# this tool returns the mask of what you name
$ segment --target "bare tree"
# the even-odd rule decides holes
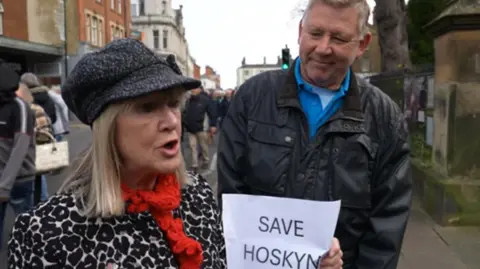
[[[377,27],[377,31],[378,35],[382,61],[382,71],[387,72],[411,67],[411,63],[409,55],[407,27],[407,8],[404,0],[375,0],[376,4],[374,11],[374,20]]]

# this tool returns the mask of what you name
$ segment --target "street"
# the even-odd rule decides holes
[[[441,227],[435,224],[423,211],[417,202],[414,201],[412,212],[405,237],[399,264],[397,269],[479,269],[480,256],[475,253],[480,247],[480,230],[476,228]],[[91,137],[90,130],[86,125],[73,124],[71,133],[68,137],[70,150],[70,155],[71,161],[90,145]],[[216,141],[210,145],[209,151],[211,158],[211,164],[209,169],[202,172],[216,193],[217,180],[216,165]],[[3,250],[0,254],[0,259],[5,262],[0,262],[0,269],[7,268],[6,263],[6,246],[8,238],[14,219],[13,212],[9,208],[5,221]],[[57,175],[48,176],[48,184],[49,194],[55,193],[62,183],[64,178],[68,175],[68,168]],[[187,163],[187,168],[190,158],[190,152],[185,140],[182,145]]]

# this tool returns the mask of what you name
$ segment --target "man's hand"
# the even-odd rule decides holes
[[[323,257],[319,266],[319,269],[341,269],[343,265],[343,253],[340,247],[340,244],[337,238],[333,238],[332,246],[328,253]]]

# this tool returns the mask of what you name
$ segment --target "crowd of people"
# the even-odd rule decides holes
[[[8,204],[16,214],[22,214],[33,207],[34,180],[36,175],[35,159],[36,153],[36,145],[39,145],[52,142],[50,137],[54,137],[58,141],[65,139],[65,135],[69,133],[69,110],[61,96],[60,87],[56,85],[49,87],[42,85],[39,78],[33,73],[24,73],[21,77],[8,66],[4,61],[0,61],[0,137],[4,138],[0,140],[0,231],[3,231],[3,224]],[[41,174],[41,201],[45,201],[49,198],[46,176]],[[0,248],[3,240],[0,233]]]
[[[191,170],[196,173],[201,169],[208,169],[210,164],[209,155],[209,144],[213,143],[213,138],[221,124],[228,110],[234,90],[229,89],[225,91],[213,90],[206,90],[201,86],[191,91],[186,97],[186,101],[183,108],[182,119],[183,130],[182,139],[188,139],[188,143],[191,153]]]

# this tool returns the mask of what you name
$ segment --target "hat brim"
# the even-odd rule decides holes
[[[101,96],[96,98],[89,105],[87,109],[93,112],[91,114],[93,118],[87,120],[91,122],[109,105],[121,101],[132,99],[153,93],[176,88],[181,88],[187,91],[201,87],[201,81],[175,73],[175,72],[165,64],[161,63],[135,71],[131,73],[112,87],[105,90]]]

